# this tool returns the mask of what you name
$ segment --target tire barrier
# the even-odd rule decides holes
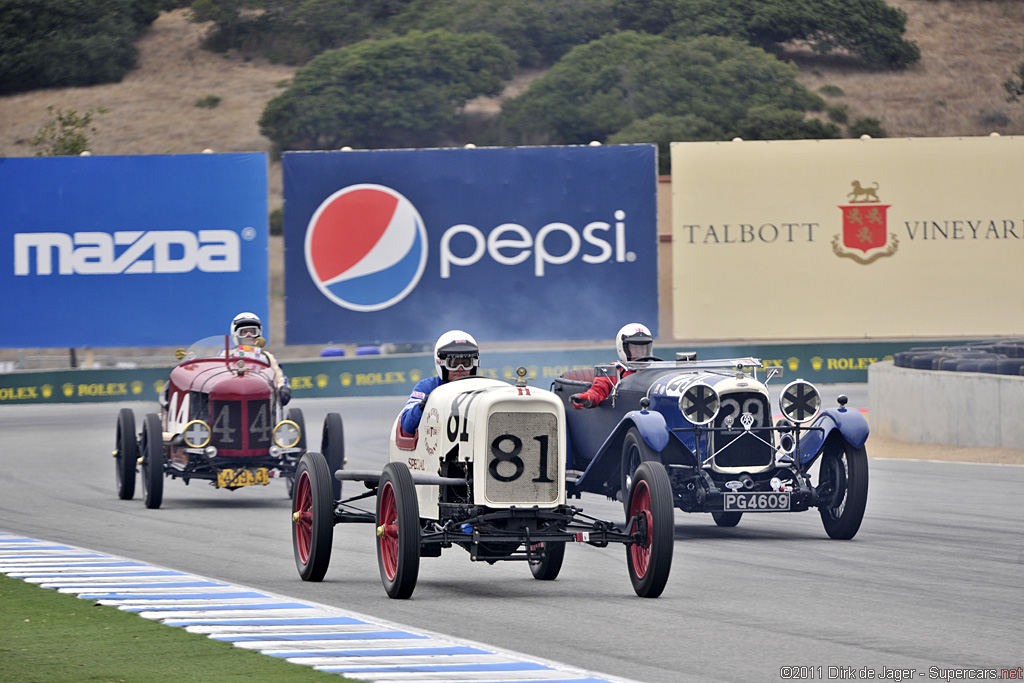
[[[975,372],[1008,375],[1024,375],[1024,338],[1012,338],[987,341],[957,346],[917,347],[894,354],[893,358],[895,367],[953,372]]]

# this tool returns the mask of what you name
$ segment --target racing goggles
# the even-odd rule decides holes
[[[253,326],[239,327],[235,333],[238,338],[256,338],[260,336],[260,328]]]
[[[452,370],[470,370],[475,367],[479,367],[479,357],[468,354],[450,354],[441,360],[445,368]]]

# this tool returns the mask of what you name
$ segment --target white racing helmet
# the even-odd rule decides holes
[[[254,346],[258,345],[256,340],[262,337],[262,326],[260,318],[256,314],[249,312],[244,312],[236,315],[231,324],[230,335],[231,333],[233,343],[237,346],[241,346],[245,345]]]
[[[619,358],[622,362],[626,362],[653,355],[653,337],[650,331],[645,325],[638,323],[630,323],[621,327],[616,336],[616,349]]]
[[[434,351],[435,370],[438,376],[447,382],[449,370],[461,368],[470,370],[470,375],[475,375],[479,362],[479,348],[473,336],[461,330],[451,330],[441,335],[435,344]]]

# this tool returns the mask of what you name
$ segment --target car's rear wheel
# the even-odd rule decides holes
[[[720,527],[735,527],[739,522],[742,517],[743,513],[734,511],[713,511],[711,514],[716,525]]]
[[[142,461],[141,466],[142,479],[145,506],[150,509],[158,509],[162,503],[164,476],[164,452],[161,420],[157,414],[151,413],[146,415],[140,444]]]
[[[627,432],[623,440],[620,474],[620,488],[622,500],[627,519],[629,518],[628,495],[632,485],[635,471],[642,462],[656,461],[660,463],[660,458],[656,452],[647,445],[636,427],[631,427]]]
[[[122,408],[118,413],[115,450],[114,455],[118,495],[120,499],[129,500],[134,497],[136,478],[136,471],[138,456],[138,444],[135,429],[134,413],[128,408]]]
[[[342,482],[334,478],[334,472],[343,469],[345,464],[344,436],[343,423],[340,414],[331,412],[326,415],[323,427],[321,446],[321,451],[327,463],[328,468],[331,474],[331,481],[333,493],[335,500],[341,500]]]
[[[865,448],[854,448],[844,440],[837,440],[827,443],[821,458],[817,491],[819,502],[819,512],[826,532],[832,539],[851,540],[859,530],[866,507],[868,488],[868,462]]]
[[[287,410],[286,419],[295,423],[299,429],[300,436],[296,446],[301,449],[300,456],[307,451],[307,443],[304,417],[301,409],[296,408],[292,408]],[[285,479],[287,490],[287,495],[290,499],[293,495],[294,479],[294,473],[291,475],[285,475]]]
[[[292,502],[292,535],[294,559],[300,576],[305,581],[321,581],[325,575],[329,565],[332,550],[334,521],[333,516],[334,501],[331,496],[330,480],[333,476],[321,454],[309,451],[301,457],[296,470]]]
[[[376,518],[377,522],[377,555],[382,582],[389,597],[399,599],[411,597],[418,577],[420,534],[418,504],[415,486],[407,466],[400,462],[390,462],[384,467],[380,480],[377,498]]]
[[[630,532],[639,533],[639,541],[626,546],[629,575],[636,594],[641,597],[658,597],[665,587],[671,567],[674,544],[674,517],[673,500],[669,477],[663,465],[657,462],[643,462],[636,469],[629,494],[627,511]]]
[[[553,580],[558,576],[564,559],[566,543],[562,542],[541,542],[543,543],[533,544],[533,548],[535,552],[542,552],[544,557],[537,564],[530,564],[531,572],[535,579],[548,581]]]

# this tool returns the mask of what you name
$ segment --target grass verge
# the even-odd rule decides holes
[[[311,683],[342,683],[353,680],[235,647],[228,643],[217,641],[104,605],[47,589],[0,574],[0,680],[24,683],[100,682],[105,683],[178,683],[189,681]]]

